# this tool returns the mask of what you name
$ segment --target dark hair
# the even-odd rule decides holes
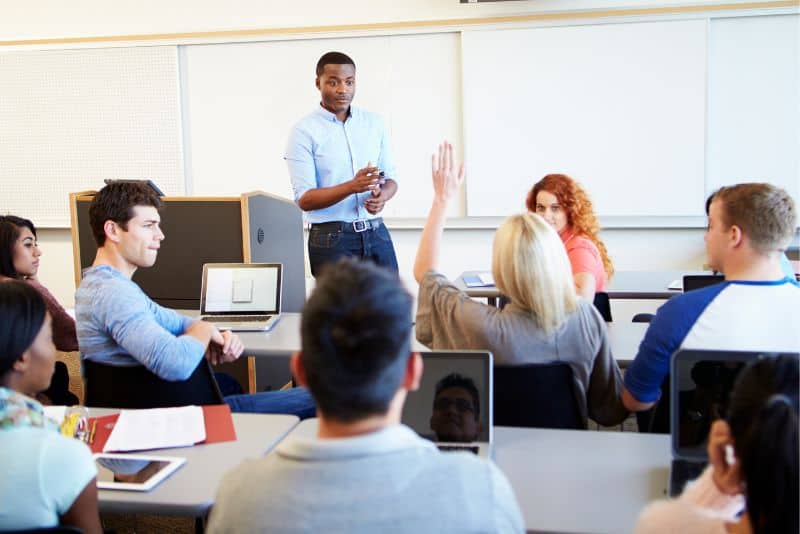
[[[332,64],[336,65],[345,64],[352,65],[355,69],[355,63],[349,56],[341,52],[331,51],[322,55],[318,61],[316,67],[316,76],[319,76],[323,73],[325,65]]]
[[[95,241],[98,247],[104,246],[106,237],[104,227],[105,222],[109,220],[116,222],[122,229],[127,231],[127,223],[134,217],[133,208],[137,206],[150,206],[160,210],[162,206],[162,201],[156,192],[145,182],[114,182],[103,187],[93,198],[89,210],[90,224]]]
[[[303,309],[301,324],[302,350],[301,356],[309,388],[321,413],[328,417],[344,422],[353,422],[371,415],[385,414],[402,381],[410,352],[410,342],[412,298],[396,274],[370,263],[344,258],[326,267],[317,281],[316,287]]]
[[[19,281],[0,282],[0,340],[0,376],[5,375],[22,356],[33,342],[41,329],[45,319],[47,308],[44,300],[37,290],[26,283]]]
[[[441,392],[449,388],[461,388],[467,391],[472,398],[474,409],[475,420],[479,419],[480,409],[479,393],[474,381],[470,378],[457,373],[452,373],[447,375],[437,382],[435,389],[434,402]]]
[[[21,228],[27,227],[36,238],[37,234],[33,224],[30,220],[20,217],[12,215],[0,216],[0,275],[16,279],[19,275],[13,265],[14,248],[20,234]]]
[[[746,486],[746,505],[754,533],[798,533],[798,389],[800,385],[797,354],[785,354],[778,356],[769,356],[748,365],[740,374],[731,395],[728,417],[737,457],[741,463],[741,470]]]
[[[797,223],[797,211],[793,198],[783,189],[768,183],[744,183],[720,188],[709,196],[706,202],[706,213],[708,214],[712,202],[717,200],[722,208],[721,217],[726,228],[736,224],[748,237],[753,248],[762,253],[785,249],[794,234]]]

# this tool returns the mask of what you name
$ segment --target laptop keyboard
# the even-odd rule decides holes
[[[213,323],[235,323],[258,322],[264,322],[269,320],[273,316],[269,315],[247,315],[245,316],[205,316],[201,317],[201,320]]]
[[[673,459],[671,465],[669,491],[670,497],[675,497],[681,494],[687,482],[694,480],[700,476],[707,465],[707,462],[683,460],[681,459]]]
[[[438,449],[444,452],[450,452],[467,451],[477,455],[479,452],[479,446],[455,445],[437,445]]]

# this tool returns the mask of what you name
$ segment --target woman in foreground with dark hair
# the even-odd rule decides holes
[[[0,282],[0,414],[0,502],[0,530],[16,530],[51,527],[62,524],[75,526],[90,534],[102,532],[98,512],[96,470],[89,448],[81,441],[61,435],[56,424],[45,417],[42,405],[31,397],[49,385],[55,362],[55,348],[52,341],[51,322],[44,300],[35,289],[19,281]]]
[[[800,386],[797,355],[785,355],[778,357],[767,357],[752,363],[741,372],[731,394],[727,420],[715,420],[709,436],[708,451],[710,464],[701,477],[687,487],[678,499],[651,504],[641,513],[636,530],[637,534],[678,532],[687,533],[797,534],[798,530],[798,457],[798,390]]]

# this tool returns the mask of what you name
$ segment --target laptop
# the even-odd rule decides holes
[[[220,329],[236,331],[267,331],[274,327],[279,319],[281,300],[282,274],[282,264],[274,263],[211,263],[203,265],[200,311],[201,319],[212,323]]]
[[[401,421],[423,437],[432,441],[443,451],[467,451],[486,458],[490,458],[493,439],[493,400],[492,383],[493,360],[491,353],[483,351],[440,351],[422,353],[424,370],[419,389],[408,394]]]
[[[776,353],[757,352],[692,350],[681,349],[672,356],[670,382],[672,458],[670,477],[669,494],[674,497],[681,493],[686,483],[699,477],[708,463],[707,446],[711,425],[717,419],[727,417],[730,394],[739,372],[750,362],[760,358],[775,356]]]
[[[723,282],[725,280],[724,275],[683,275],[683,282],[682,286],[683,292],[687,292]]]

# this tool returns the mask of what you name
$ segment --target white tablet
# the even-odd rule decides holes
[[[149,491],[175,471],[186,462],[186,458],[104,453],[96,453],[94,457],[97,469],[97,486],[101,489],[140,491]]]

